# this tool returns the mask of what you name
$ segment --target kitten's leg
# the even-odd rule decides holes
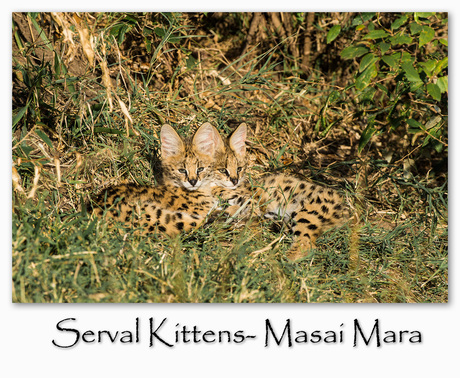
[[[293,243],[287,254],[287,258],[293,261],[306,256],[315,246],[315,242],[321,231],[320,220],[316,211],[310,211],[303,209],[297,213],[293,214],[292,221],[293,222],[292,231],[294,239]]]
[[[288,254],[288,259],[295,260],[304,257],[309,253],[312,248],[315,248],[315,241],[324,231],[344,221],[346,211],[342,203],[343,200],[334,190],[320,190],[320,193],[312,197],[307,201],[301,201],[301,209],[297,212],[291,213],[293,225],[292,229],[294,237],[294,242]]]
[[[227,205],[223,210],[223,214],[229,217],[233,217],[240,214],[243,218],[247,217],[252,206],[252,198],[250,190],[246,187],[243,187],[235,189],[229,189],[217,187],[213,190],[213,195],[219,199],[222,204]]]

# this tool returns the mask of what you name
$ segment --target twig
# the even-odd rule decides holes
[[[254,256],[258,256],[258,255],[271,249],[271,248],[275,243],[280,242],[284,239],[285,235],[283,234],[268,245],[265,247],[256,251],[251,252],[251,255]]]

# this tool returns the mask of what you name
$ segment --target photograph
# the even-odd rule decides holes
[[[367,304],[448,303],[448,12],[197,12],[11,12],[12,29],[12,210],[11,303],[22,303],[225,303],[304,304],[308,303]],[[290,323],[285,319],[264,323],[276,342]],[[339,320],[330,327],[338,344],[344,328]],[[375,317],[365,325],[357,321],[367,338]],[[422,331],[405,336],[422,343]],[[70,315],[54,319],[70,326]],[[69,346],[73,342],[59,338],[58,343]],[[138,329],[133,316],[129,330]],[[131,330],[124,340],[136,340]]]

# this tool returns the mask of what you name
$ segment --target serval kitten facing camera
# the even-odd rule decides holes
[[[344,199],[335,190],[317,185],[307,181],[283,174],[270,174],[251,184],[245,181],[243,175],[247,164],[245,142],[247,133],[246,126],[241,125],[227,141],[219,140],[216,147],[215,171],[225,173],[229,181],[214,181],[219,186],[213,189],[213,194],[230,205],[225,211],[229,215],[235,214],[243,204],[252,204],[242,212],[247,216],[250,209],[257,215],[272,218],[281,218],[291,225],[294,241],[287,257],[293,261],[306,256],[310,249],[315,247],[315,241],[327,229],[345,222],[348,217],[348,210],[343,206]]]
[[[160,133],[163,174],[163,183],[157,187],[143,186],[132,184],[122,184],[110,187],[102,191],[95,200],[94,212],[98,216],[123,222],[137,228],[141,228],[143,234],[155,233],[157,231],[163,232],[171,236],[199,227],[210,212],[217,206],[218,200],[211,195],[211,189],[214,182],[214,172],[213,168],[216,142],[220,137],[216,129],[208,123],[204,123],[197,131],[192,139],[184,140],[168,125],[163,125]]]

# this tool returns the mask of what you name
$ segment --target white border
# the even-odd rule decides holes
[[[49,377],[106,376],[160,375],[177,376],[184,374],[203,377],[225,377],[257,375],[270,377],[291,374],[331,376],[342,375],[385,377],[389,375],[426,377],[449,376],[458,369],[457,358],[460,333],[458,324],[459,314],[458,280],[454,276],[458,271],[458,259],[455,255],[456,233],[455,211],[450,211],[450,245],[449,270],[449,304],[420,305],[347,305],[343,304],[293,305],[116,305],[11,305],[11,172],[10,168],[11,154],[11,60],[11,11],[48,10],[70,11],[91,9],[96,11],[113,10],[113,3],[89,2],[40,4],[38,10],[36,2],[26,1],[19,4],[2,4],[2,46],[4,52],[2,82],[3,134],[1,139],[4,143],[0,175],[3,179],[1,209],[4,219],[2,230],[4,245],[1,262],[3,282],[0,299],[2,327],[1,340],[4,346],[1,370],[16,376],[29,376],[42,373]],[[241,344],[181,344],[172,349],[159,346],[150,349],[145,335],[140,344],[80,344],[75,348],[64,350],[51,345],[52,339],[62,339],[62,335],[56,329],[56,322],[69,317],[77,318],[79,330],[97,329],[119,330],[132,329],[136,317],[140,318],[144,327],[151,316],[158,320],[168,317],[168,326],[174,329],[176,323],[199,326],[203,330],[242,329],[256,334],[259,339]],[[341,323],[345,323],[345,342],[341,344],[303,345],[263,348],[264,324],[266,317],[281,326],[288,317],[298,330],[337,329]],[[356,318],[370,326],[377,317],[385,330],[421,330],[423,337],[423,344],[385,345],[381,347],[352,347],[352,321]],[[236,0],[226,4],[210,2],[181,2],[166,5],[152,3],[128,4],[120,5],[125,10],[184,10],[252,11],[261,9],[261,5]],[[304,10],[321,11],[334,10],[349,11],[359,9],[363,4],[356,2],[333,2],[326,4],[288,3],[284,2],[266,6],[263,10],[282,11]],[[454,69],[457,60],[455,12],[450,11],[450,89],[450,103],[455,105],[456,75]],[[394,11],[410,10],[411,4],[387,0],[382,6],[365,4],[366,10]],[[457,185],[455,164],[458,160],[455,149],[451,148],[450,165],[450,194]],[[458,143],[455,126],[456,107],[452,105],[450,116],[450,143]],[[436,2],[436,10],[450,10],[450,3]],[[422,4],[418,2],[415,7],[432,10],[432,3]],[[456,210],[457,201],[453,195],[450,200],[450,208]]]

